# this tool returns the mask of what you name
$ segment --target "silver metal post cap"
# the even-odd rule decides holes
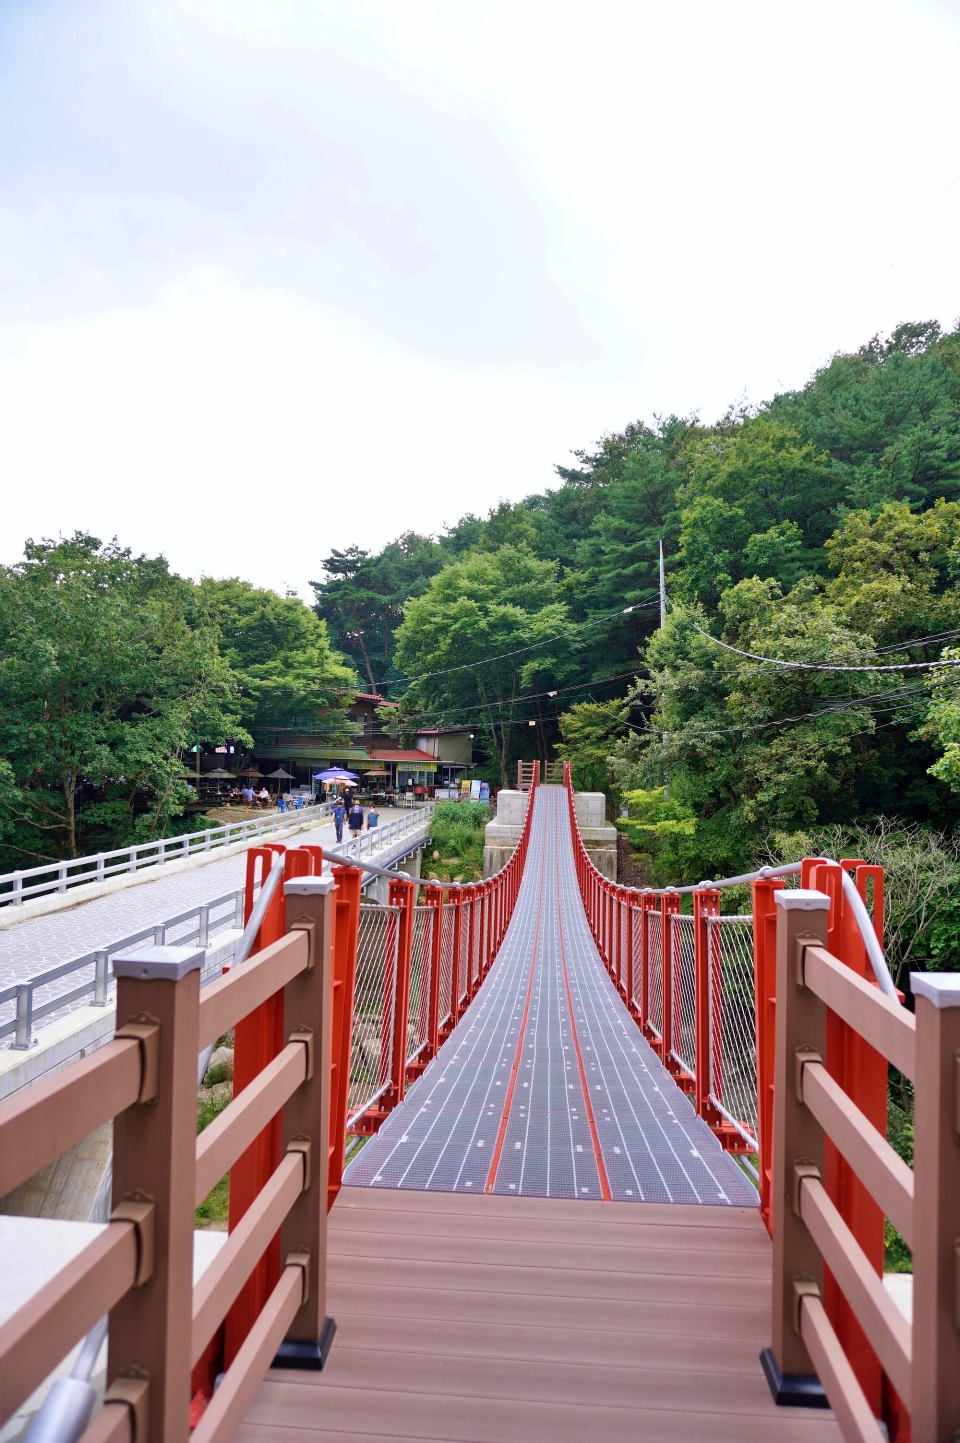
[[[284,883],[284,896],[302,896],[325,895],[334,889],[336,882],[332,875],[313,876],[286,879]]]
[[[176,982],[192,971],[202,969],[207,949],[182,946],[162,946],[154,945],[114,956],[112,964],[115,976],[145,980],[166,980]]]
[[[923,997],[939,1009],[960,1007],[960,973],[910,973],[911,989],[915,997]]]
[[[830,906],[830,899],[828,895],[817,890],[803,889],[778,889],[773,895],[776,905],[786,910],[797,910],[804,911],[821,910]]]

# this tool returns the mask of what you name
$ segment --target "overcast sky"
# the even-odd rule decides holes
[[[833,353],[912,318],[953,322],[960,310],[960,0],[577,0],[3,0],[0,4],[0,438],[4,497],[0,561],[16,560],[25,537],[87,530],[166,557],[184,574],[238,575],[305,595],[331,547],[378,546],[408,527],[426,532],[555,482],[553,465],[634,418],[695,411],[710,421],[745,394],[752,402],[802,382]]]

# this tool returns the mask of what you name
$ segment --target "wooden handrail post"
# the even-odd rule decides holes
[[[821,1253],[800,1216],[795,1193],[798,1166],[815,1169],[822,1179],[824,1164],[824,1132],[803,1102],[798,1086],[799,1054],[823,1060],[826,1049],[826,1006],[798,980],[803,938],[826,943],[829,920],[829,897],[815,890],[779,890],[776,894],[776,1034],[773,1135],[773,1262],[772,1347],[763,1350],[762,1363],[776,1402],[828,1406],[797,1324],[796,1282],[807,1279],[822,1295],[823,1269]]]
[[[333,876],[297,876],[284,882],[287,932],[302,929],[310,933],[310,965],[287,984],[283,994],[285,1034],[313,1035],[313,1069],[283,1108],[282,1139],[284,1151],[296,1150],[304,1152],[304,1187],[285,1218],[281,1230],[281,1257],[286,1258],[291,1252],[308,1253],[306,1297],[274,1359],[274,1367],[322,1369],[337,1325],[326,1313],[328,1180],[330,1155],[331,1054],[333,1009],[332,940],[336,885]]]
[[[185,1443],[189,1435],[193,1247],[200,973],[206,951],[191,947],[157,946],[113,957],[117,982],[117,1016],[119,1025],[154,1023],[160,1028],[159,1079],[155,1101],[129,1107],[114,1119],[112,1201],[114,1210],[132,1200],[153,1200],[154,1264],[150,1278],[124,1295],[110,1313],[107,1377],[111,1384],[120,1374],[149,1377],[149,1434],[154,1443]]]
[[[911,984],[916,1003],[915,1141],[914,1146],[914,1247],[912,1433],[914,1443],[952,1443],[960,1431],[960,974],[911,974]]]

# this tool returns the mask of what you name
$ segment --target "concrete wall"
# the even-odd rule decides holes
[[[605,814],[606,800],[603,793],[574,793],[574,804],[581,835],[588,854],[601,873],[610,880],[617,881],[617,831],[607,824]],[[503,789],[497,796],[497,815],[485,828],[483,877],[492,876],[505,865],[520,839],[526,807],[527,793]]]

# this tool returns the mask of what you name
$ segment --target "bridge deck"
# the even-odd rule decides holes
[[[774,1407],[757,1357],[770,1338],[770,1241],[754,1208],[617,1204],[351,1188],[342,1191],[330,1215],[330,1309],[339,1330],[324,1374],[270,1372],[237,1435],[238,1443],[321,1443],[325,1440],[423,1439],[478,1443],[644,1440],[757,1440],[774,1443],[840,1443],[832,1413]]]
[[[642,1036],[604,970],[591,935],[577,886],[565,791],[558,787],[539,788],[525,871],[511,925],[491,972],[468,1012],[403,1103],[347,1169],[345,1184],[358,1187],[687,1204],[757,1205],[754,1186],[694,1110]]]

